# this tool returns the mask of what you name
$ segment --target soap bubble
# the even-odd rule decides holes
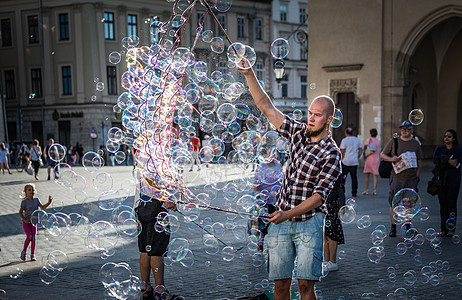
[[[104,84],[103,82],[100,82],[96,83],[96,90],[99,91],[103,91],[104,89]]]
[[[424,116],[423,112],[419,109],[414,109],[409,113],[408,117],[409,121],[415,126],[419,125],[423,122],[424,118]]]
[[[218,9],[216,10],[222,13],[227,12],[230,8],[232,4],[232,1],[230,0],[217,0],[215,4],[215,8]]]
[[[58,144],[52,144],[48,149],[48,157],[55,162],[59,162],[63,160],[64,159],[66,155],[66,151],[64,147],[62,145]]]
[[[211,49],[213,52],[218,54],[223,53],[225,46],[225,44],[222,38],[220,37],[214,37],[211,41],[211,46],[210,44]]]
[[[343,121],[343,116],[342,112],[338,109],[336,108],[334,113],[332,121],[330,125],[334,128],[337,128],[341,126]]]
[[[246,49],[246,48],[243,44],[236,42],[235,42],[228,47],[227,52],[227,56],[229,61],[232,62],[237,63],[241,61],[244,56]]]
[[[109,54],[109,58],[108,58],[110,63],[114,64],[118,64],[121,60],[121,54],[119,52],[115,51]]]
[[[395,212],[399,215],[399,216],[407,220],[412,218],[418,213],[421,208],[421,202],[420,197],[415,190],[406,188],[407,189],[402,189],[396,193],[393,199],[392,204],[393,209],[399,207],[403,207]]]
[[[289,51],[289,42],[285,39],[281,38],[277,38],[279,39],[274,40],[271,45],[271,53],[274,58],[278,59],[282,59],[286,57],[288,55]]]
[[[342,222],[343,223],[347,224],[353,222],[356,216],[356,212],[354,208],[352,206],[346,205],[340,208],[338,213],[339,217],[339,218]]]
[[[201,34],[202,40],[202,41],[206,43],[210,43],[212,40],[213,36],[213,32],[210,30],[206,30]]]

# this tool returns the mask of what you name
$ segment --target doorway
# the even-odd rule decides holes
[[[355,95],[351,91],[346,93],[338,93],[336,97],[336,106],[342,113],[343,117],[343,121],[341,126],[333,129],[333,138],[339,146],[341,141],[345,136],[345,130],[349,127],[353,128],[354,135],[356,136],[359,132],[359,103],[355,103]]]
[[[69,120],[67,121],[60,121],[58,122],[59,138],[58,142],[62,145],[66,147],[67,147],[71,146],[70,135],[71,126],[71,122]]]

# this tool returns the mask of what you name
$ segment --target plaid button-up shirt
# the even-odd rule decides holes
[[[307,125],[296,121],[286,115],[283,123],[278,132],[290,141],[289,157],[285,174],[281,188],[277,196],[277,202],[276,207],[281,210],[286,211],[295,207],[317,192],[322,198],[322,205],[310,211],[292,218],[290,221],[306,221],[318,212],[327,213],[325,202],[337,179],[341,173],[341,153],[337,145],[330,134],[318,142],[311,142],[306,133]]]

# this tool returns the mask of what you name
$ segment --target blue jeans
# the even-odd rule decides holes
[[[304,222],[294,222],[288,221],[278,224],[270,224],[268,230],[268,234],[265,238],[265,245],[268,250],[269,280],[275,280],[291,278],[293,271],[295,279],[318,280],[322,274],[323,246],[323,232],[324,214],[318,212],[315,216]]]

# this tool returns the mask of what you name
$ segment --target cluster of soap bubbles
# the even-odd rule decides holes
[[[62,271],[68,267],[69,263],[69,259],[67,255],[63,252],[59,250],[52,250],[47,256],[42,258],[42,267],[39,272],[39,278],[43,283],[48,285],[54,282],[57,277]]]
[[[137,299],[141,292],[143,286],[143,282],[139,278],[133,274],[131,269],[129,265],[123,262],[117,264],[112,262],[108,262],[103,265],[100,269],[99,273],[99,277],[105,289],[105,294],[106,296],[118,299]]]

